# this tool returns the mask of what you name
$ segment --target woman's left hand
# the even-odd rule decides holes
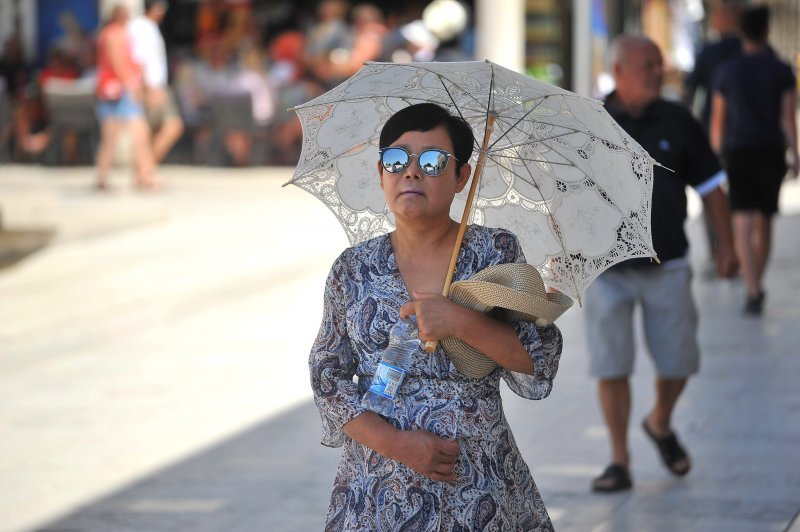
[[[439,293],[418,292],[414,290],[412,294],[415,299],[401,306],[399,310],[401,318],[410,315],[416,315],[420,341],[437,341],[442,338],[458,336],[454,325],[458,323],[458,317],[460,313],[469,310],[454,303]]]

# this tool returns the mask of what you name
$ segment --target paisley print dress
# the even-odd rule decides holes
[[[499,368],[483,379],[469,379],[455,369],[440,347],[433,354],[418,349],[398,394],[393,415],[387,420],[400,430],[422,429],[459,442],[460,453],[455,470],[458,480],[451,483],[437,482],[350,439],[340,430],[344,424],[367,410],[360,401],[388,344],[389,329],[398,319],[398,308],[410,299],[396,263],[389,237],[384,235],[345,250],[333,265],[326,283],[322,324],[310,355],[310,372],[315,401],[322,417],[323,445],[343,448],[328,509],[326,531],[529,531],[552,530],[550,519],[528,468],[517,447],[502,408],[499,384],[502,378],[514,393],[529,399],[542,399],[550,393],[561,353],[562,337],[556,325],[539,328],[527,321],[514,326],[531,359],[534,375],[526,375]],[[507,231],[474,225],[468,228],[461,248],[455,280],[465,279],[489,265],[525,261],[516,237]]]

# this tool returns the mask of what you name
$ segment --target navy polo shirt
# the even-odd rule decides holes
[[[606,99],[606,109],[619,125],[629,134],[659,163],[670,170],[658,166],[654,167],[652,198],[651,227],[654,248],[661,263],[686,256],[689,244],[684,231],[684,225],[687,215],[687,200],[685,186],[692,186],[702,194],[713,189],[723,176],[720,165],[699,122],[681,105],[660,98],[650,104],[639,118],[632,117],[615,104],[615,92]],[[647,258],[637,258],[622,262],[621,267],[638,266],[650,266],[658,263]]]
[[[726,119],[724,139],[725,150],[783,150],[785,145],[781,122],[782,94],[795,88],[795,77],[789,65],[783,62],[770,49],[754,54],[742,54],[725,62],[720,66],[714,79],[714,90],[720,92],[726,99]]]
[[[701,117],[704,127],[708,129],[711,107],[712,91],[714,75],[718,67],[733,56],[737,55],[741,49],[741,44],[737,35],[725,35],[718,41],[705,45],[696,58],[694,70],[687,77],[685,81],[686,88],[701,88],[706,92],[702,106]]]

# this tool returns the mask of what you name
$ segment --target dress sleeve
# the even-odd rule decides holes
[[[347,284],[346,265],[343,258],[339,257],[331,269],[325,285],[323,317],[319,331],[310,353],[309,362],[311,382],[315,402],[321,415],[323,433],[321,444],[332,447],[338,447],[344,444],[346,436],[341,430],[342,425],[364,412],[366,408],[361,406],[357,385],[353,380],[358,364],[358,356],[353,352],[348,336],[346,320],[346,288]]]
[[[515,330],[523,346],[531,358],[534,371],[532,375],[512,371],[505,368],[500,368],[502,377],[513,392],[522,397],[536,400],[546,398],[551,392],[553,385],[553,381],[557,372],[562,351],[563,339],[560,331],[556,325],[552,324],[539,328],[533,322],[521,321],[514,324]],[[496,248],[502,248],[501,258],[500,262],[526,263],[526,260],[516,237],[508,234],[502,239],[495,239]]]
[[[513,392],[522,397],[536,400],[545,398],[550,394],[558,368],[563,344],[561,332],[554,323],[538,329],[532,322],[518,322],[514,327],[524,347],[531,357],[534,373],[530,375],[501,368],[503,378]]]

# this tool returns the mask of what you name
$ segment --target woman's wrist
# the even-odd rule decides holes
[[[388,458],[395,459],[396,449],[396,441],[401,431],[374,412],[366,411],[354,418],[343,426],[342,429],[349,437],[384,456]]]
[[[384,449],[377,451],[387,458],[396,461],[401,462],[402,453],[401,451],[405,432],[390,425],[392,431],[387,431],[387,438],[384,445]]]
[[[475,310],[460,306],[458,306],[458,312],[453,322],[453,337],[466,341],[470,335],[480,323],[481,320],[487,317],[485,315]]]

